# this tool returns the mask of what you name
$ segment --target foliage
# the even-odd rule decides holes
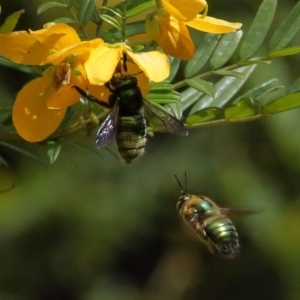
[[[182,118],[186,124],[187,128],[198,128],[206,126],[255,120],[267,116],[299,107],[298,94],[299,86],[295,83],[292,91],[287,87],[283,87],[275,78],[242,92],[238,94],[245,84],[257,65],[265,64],[265,69],[275,59],[287,56],[298,54],[300,46],[288,46],[300,29],[298,18],[300,7],[299,3],[295,6],[286,19],[277,29],[270,39],[268,51],[261,50],[262,55],[255,56],[266,38],[276,12],[276,0],[264,0],[258,10],[249,29],[245,35],[242,30],[220,35],[208,33],[203,35],[196,48],[194,57],[186,62],[171,57],[171,68],[169,78],[160,83],[165,88],[159,89],[153,86],[147,98],[159,104],[175,103],[165,106],[178,118]],[[74,24],[80,31],[83,38],[89,39],[85,27],[90,21],[95,25],[95,37],[101,37],[108,43],[114,43],[124,41],[143,32],[145,27],[143,21],[132,20],[155,5],[154,1],[140,2],[137,6],[130,0],[114,6],[101,6],[97,9],[94,1],[45,1],[37,9],[39,15],[53,8],[67,8],[68,15],[52,21],[56,23],[61,22]],[[53,145],[60,144],[66,139],[75,138],[79,131],[89,130],[94,126],[90,121],[87,114],[80,122],[81,126],[74,129],[78,123],[78,113],[74,113],[79,107],[71,107],[67,112],[66,116],[67,122],[48,138],[45,142],[51,141]],[[147,51],[155,48],[155,44],[128,40],[128,44],[138,51]],[[21,140],[16,132],[1,133],[1,140],[8,142]],[[4,59],[0,63],[7,66],[23,71],[30,66],[16,65]],[[20,12],[9,17],[17,21]],[[181,95],[181,104],[176,95],[176,89]],[[165,130],[162,128],[151,128],[153,132]],[[48,151],[51,161],[53,161],[53,151]],[[103,114],[98,115],[98,119],[103,121]],[[1,111],[5,111],[8,107],[1,107]],[[32,67],[33,74],[36,67]]]
[[[287,15],[288,1],[274,13],[274,1],[265,1],[255,18],[256,2],[230,0],[230,7],[224,7],[220,1],[210,2],[209,15],[218,12],[220,17],[239,10],[244,29],[222,35],[200,33],[191,29],[195,50],[194,60],[185,61],[169,56],[171,67],[169,78],[162,82],[152,83],[147,99],[163,107],[185,122],[186,127],[192,129],[188,138],[177,138],[155,133],[164,129],[156,126],[147,132],[155,137],[149,140],[145,157],[130,166],[116,163],[116,158],[108,152],[113,146],[100,151],[94,147],[95,131],[108,114],[103,107],[83,100],[68,108],[66,115],[59,128],[48,138],[38,143],[23,142],[15,130],[11,118],[12,106],[17,93],[29,80],[40,78],[45,66],[24,66],[1,57],[2,74],[0,108],[0,233],[2,246],[0,250],[0,294],[3,299],[184,299],[298,299],[300,294],[299,285],[299,204],[300,148],[299,127],[299,89],[300,79],[291,80],[298,77],[298,40],[294,40],[299,30],[299,4]],[[138,15],[153,6],[155,2],[127,1],[125,27],[122,20],[124,9],[122,5],[92,9],[94,1],[58,1],[43,1],[39,8],[40,16],[34,20],[28,11],[20,16],[19,29],[39,29],[38,20],[51,21],[58,16],[75,27],[83,41],[98,36],[110,43],[118,42],[145,31],[144,16]],[[181,178],[186,170],[188,175],[188,192],[208,195],[219,204],[227,207],[256,210],[260,213],[246,218],[231,216],[240,236],[241,254],[233,261],[224,261],[214,256],[184,227],[174,207],[181,191],[174,179],[174,173]],[[139,40],[129,42],[134,51],[154,50],[157,44],[147,39],[145,45]],[[254,21],[247,25],[246,11]],[[47,168],[46,153],[53,166]],[[24,26],[23,20],[29,15],[29,25]],[[13,10],[18,9],[15,2],[10,1]],[[213,126],[240,123],[239,126]],[[6,8],[2,1],[2,17]],[[259,42],[253,37],[260,35]],[[284,18],[282,25],[277,21]]]

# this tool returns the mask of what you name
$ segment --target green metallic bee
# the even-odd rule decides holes
[[[107,108],[111,108],[111,111],[98,130],[96,138],[96,144],[98,149],[107,146],[115,141],[117,142],[119,153],[128,164],[134,159],[144,154],[146,141],[147,127],[146,119],[159,127],[165,128],[168,132],[184,136],[188,135],[188,131],[181,122],[171,115],[160,109],[143,97],[136,78],[132,75],[122,75],[120,77],[115,76],[105,85],[111,93],[108,103],[88,94],[78,86],[74,86],[81,96],[89,100]]]
[[[225,258],[233,259],[238,253],[240,248],[237,230],[231,221],[226,215],[226,213],[235,212],[240,212],[238,211],[227,208],[221,208],[213,201],[205,196],[192,195],[187,193],[187,184],[186,173],[185,175],[185,187],[184,190],[177,176],[175,175],[176,180],[181,188],[181,195],[177,203],[177,209],[185,222],[196,232],[200,240],[207,245],[210,252],[213,253],[217,253]],[[239,211],[244,213],[246,211]]]

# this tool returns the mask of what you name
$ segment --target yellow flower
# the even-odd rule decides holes
[[[241,23],[232,23],[222,20],[214,18],[207,16],[203,18],[203,16],[199,14],[197,14],[196,18],[188,22],[185,22],[186,25],[193,28],[198,30],[201,31],[209,33],[220,34],[228,33],[240,29],[242,25]]]
[[[214,33],[218,34],[231,32],[238,29],[243,25],[240,23],[232,23],[206,16],[207,5],[205,0],[190,0],[188,6],[184,0],[163,0],[164,8],[160,8],[155,12],[146,16],[146,30],[150,37],[158,43],[166,53],[178,58],[185,60],[192,59],[195,52],[195,48],[186,25],[203,32]],[[197,14],[198,11],[201,11],[205,9],[204,15]]]
[[[83,88],[86,88],[86,73],[84,69],[83,64],[88,56],[91,47],[89,42],[82,42],[74,29],[65,24],[56,24],[48,28],[36,31],[22,31],[5,34],[0,35],[0,44],[5,44],[5,47],[0,47],[0,55],[1,55],[15,62],[30,65],[38,65],[53,64],[43,73],[43,77],[35,79],[26,85],[18,94],[13,109],[12,116],[15,127],[21,137],[30,142],[37,142],[45,139],[56,130],[64,117],[67,107],[76,103],[79,99],[77,92],[70,87],[75,84]],[[98,39],[93,41],[94,44],[103,44],[102,40]]]
[[[0,44],[5,44],[5,47],[0,47],[0,55],[5,57],[15,62],[30,65],[41,65],[50,64],[41,78],[36,79],[27,84],[18,94],[13,109],[12,118],[17,131],[26,141],[35,142],[43,140],[53,133],[58,127],[64,117],[67,107],[76,103],[81,96],[71,86],[76,85],[82,88],[92,90],[94,95],[102,100],[107,99],[101,97],[103,89],[108,89],[99,86],[109,81],[116,72],[116,68],[125,54],[129,61],[138,67],[138,72],[144,73],[151,81],[161,81],[169,76],[170,68],[168,59],[165,53],[159,51],[155,51],[134,53],[130,47],[122,43],[114,45],[105,44],[101,38],[82,42],[74,29],[65,24],[55,24],[48,28],[36,31],[21,31],[0,35]]]
[[[164,9],[160,9],[153,15],[148,15],[146,21],[146,30],[150,37],[157,42],[166,53],[172,56],[185,60],[191,59],[194,55],[195,51],[194,45],[187,28],[183,21],[179,21],[172,16]]]
[[[91,84],[102,85],[110,80],[115,72],[116,68],[124,54],[143,71],[148,78],[153,81],[156,82],[162,81],[168,77],[170,72],[170,67],[168,58],[165,53],[160,51],[138,52],[133,52],[131,48],[123,43],[113,45],[107,44],[101,45],[93,44],[93,45],[88,58],[84,65],[86,70],[88,79]]]
[[[201,12],[202,11],[206,8],[207,4],[205,0],[189,0],[188,5],[186,0],[162,0],[162,2],[167,11],[175,18],[179,21],[181,21],[186,22],[191,20],[196,17],[197,12]]]

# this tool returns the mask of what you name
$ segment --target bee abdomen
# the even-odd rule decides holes
[[[134,159],[144,154],[144,150],[146,142],[146,121],[143,115],[140,113],[133,116],[124,116],[120,117],[119,127],[117,137],[117,141],[119,153],[126,162],[126,163],[130,163]]]
[[[206,225],[206,232],[208,237],[212,242],[219,253],[221,255],[228,258],[234,258],[238,254],[239,250],[239,243],[238,234],[233,224],[229,219],[225,218],[219,218],[213,220]]]

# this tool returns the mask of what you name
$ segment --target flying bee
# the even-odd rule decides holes
[[[160,127],[164,128],[170,133],[184,136],[188,135],[188,131],[180,121],[168,113],[160,109],[143,97],[136,77],[132,75],[124,75],[120,74],[120,76],[113,76],[111,80],[105,85],[110,92],[108,103],[93,96],[89,95],[83,90],[77,86],[73,86],[81,96],[104,107],[112,109],[109,114],[101,125],[96,136],[96,144],[98,148],[105,147],[116,141],[118,146],[118,150],[123,159],[129,164],[134,159],[144,154],[145,144],[146,144],[147,124],[146,120]]]
[[[175,175],[176,180],[181,188],[181,195],[177,203],[177,209],[185,222],[196,232],[200,240],[207,245],[210,252],[213,253],[217,253],[225,258],[233,259],[238,253],[240,248],[238,234],[236,229],[231,220],[225,214],[233,212],[238,213],[240,212],[245,213],[247,211],[240,211],[227,208],[221,208],[212,200],[205,196],[192,195],[187,193],[187,178],[185,172],[185,187],[183,188],[177,176]]]

